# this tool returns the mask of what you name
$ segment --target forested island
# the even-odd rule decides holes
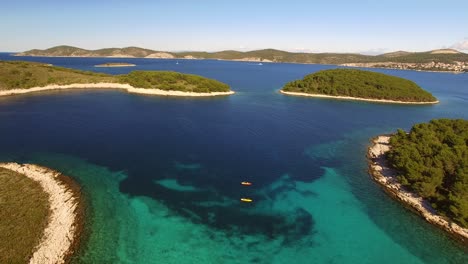
[[[35,49],[15,54],[15,56],[35,56],[58,57],[98,57],[133,58],[186,59],[210,59],[244,61],[268,62],[308,63],[319,64],[331,64],[362,67],[370,67],[417,70],[428,71],[439,71],[460,73],[468,71],[468,54],[451,49],[443,49],[420,52],[415,52],[397,51],[373,56],[353,53],[318,53],[290,52],[273,49],[267,49],[248,51],[244,52],[232,50],[228,50],[216,52],[196,52],[192,51],[184,52],[172,52],[151,50],[137,47],[115,48],[106,48],[94,50],[89,50],[76,47],[62,45],[43,50]]]
[[[0,61],[0,95],[6,95],[55,89],[84,88],[107,88],[124,89],[129,92],[166,95],[183,96],[203,96],[228,95],[233,93],[228,85],[218,81],[195,75],[164,71],[133,71],[127,74],[119,75],[112,75],[78,70],[59,67],[34,62],[12,61]]]
[[[281,93],[291,95],[331,98],[357,100],[388,103],[432,104],[438,102],[436,98],[430,93],[424,90],[415,83],[409,80],[397,77],[375,72],[352,69],[332,69],[317,72],[306,76],[301,80],[296,80],[288,83],[281,89]]]
[[[380,184],[394,197],[418,211],[426,220],[444,229],[468,243],[468,120],[437,119],[426,123],[414,125],[408,133],[399,129],[396,134],[389,136],[381,136],[373,141],[373,145],[369,148],[370,170],[374,179]]]

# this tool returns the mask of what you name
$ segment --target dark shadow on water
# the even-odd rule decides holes
[[[246,196],[253,199],[254,203],[244,203],[240,201],[241,195],[228,196],[224,193],[217,191],[213,191],[213,187],[202,189],[201,188],[196,191],[176,191],[154,183],[133,185],[130,177],[119,186],[122,192],[129,193],[140,196],[146,196],[162,202],[174,213],[189,219],[194,223],[206,225],[214,229],[222,230],[228,234],[262,235],[269,239],[275,239],[282,236],[284,245],[290,244],[309,236],[314,233],[314,221],[312,216],[302,208],[295,208],[285,212],[266,211],[257,208],[255,203],[260,201],[265,198],[263,194],[259,194],[253,191]],[[289,191],[295,186],[285,185],[275,189],[274,192],[267,194],[271,197],[275,197],[277,194]],[[194,182],[186,180],[185,183],[189,183],[192,187]],[[241,187],[237,189],[250,189],[241,186],[237,183]],[[197,189],[201,186],[197,184]],[[250,191],[244,191],[245,194]]]
[[[147,166],[126,166],[128,177],[120,183],[120,191],[131,196],[146,196],[163,203],[174,213],[188,219],[197,224],[201,224],[230,233],[262,235],[270,239],[284,236],[284,243],[288,244],[314,234],[314,221],[312,215],[300,208],[295,207],[287,208],[287,211],[270,211],[258,208],[257,204],[281,199],[281,195],[293,191],[309,196],[316,194],[309,192],[303,192],[296,190],[295,181],[311,182],[321,177],[324,173],[320,161],[310,162],[309,158],[300,152],[295,153],[292,160],[282,161],[283,160],[272,161],[261,155],[254,155],[247,153],[246,157],[239,156],[232,159],[227,159],[216,153],[211,153],[206,149],[202,156],[172,151],[170,158],[160,157],[157,162]],[[244,203],[239,200],[244,197],[251,198],[254,203]],[[248,187],[241,185],[240,181],[249,181],[254,184]],[[280,179],[284,172],[288,172],[288,180],[284,181]],[[177,186],[167,186],[161,183],[167,181]]]

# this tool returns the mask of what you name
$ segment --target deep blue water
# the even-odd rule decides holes
[[[442,103],[432,106],[406,106],[283,96],[277,92],[286,82],[316,71],[336,67],[332,65],[263,64],[207,60],[173,60],[143,59],[13,57],[0,52],[1,60],[31,60],[72,68],[118,74],[134,70],[169,70],[197,74],[227,83],[237,93],[233,96],[216,98],[173,98],[128,94],[121,91],[81,90],[42,93],[0,98],[0,159],[39,163],[60,170],[73,177],[81,184],[90,204],[87,225],[89,233],[88,242],[77,258],[77,262],[96,263],[367,263],[468,263],[467,250],[384,194],[367,174],[365,156],[368,140],[373,136],[394,131],[398,128],[408,129],[414,124],[436,118],[468,118],[468,74],[458,74],[372,69],[376,71],[411,79],[434,94]],[[129,68],[96,68],[92,66],[106,62],[130,62],[138,66]],[[239,202],[240,197],[252,197],[255,203],[245,204]],[[253,187],[244,187],[238,183],[245,180],[253,182]]]

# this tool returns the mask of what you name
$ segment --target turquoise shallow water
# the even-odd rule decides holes
[[[39,163],[61,171],[73,177],[80,183],[87,198],[87,242],[75,259],[75,263],[468,263],[467,249],[385,195],[366,173],[365,151],[370,137],[400,128],[408,128],[414,123],[442,117],[468,118],[468,75],[460,75],[398,71],[383,71],[388,73],[412,79],[435,94],[442,102],[436,106],[400,106],[289,97],[278,94],[277,90],[287,81],[317,70],[334,66],[277,64],[251,65],[247,63],[208,61],[175,62],[170,60],[128,59],[142,69],[168,69],[199,74],[228,82],[238,93],[232,97],[203,99],[151,97],[126,94],[118,91],[90,91],[52,92],[43,94],[0,98],[0,159]],[[109,61],[101,59],[30,58],[63,66],[93,70],[92,65]],[[255,201],[250,204],[240,203],[240,197],[251,197]],[[243,187],[239,183],[245,179],[254,183],[251,187]],[[115,74],[125,69],[103,69]]]
[[[425,240],[419,242],[419,256],[413,255],[409,249],[396,241],[377,225],[368,214],[364,205],[354,196],[345,176],[338,170],[331,168],[324,168],[324,175],[312,183],[292,180],[286,173],[270,185],[257,191],[262,200],[249,209],[268,214],[288,215],[293,223],[302,210],[314,216],[314,230],[311,235],[295,241],[287,241],[288,235],[281,235],[271,238],[261,235],[246,235],[236,231],[224,232],[211,229],[204,225],[196,224],[172,211],[162,203],[146,197],[131,197],[119,192],[119,183],[128,176],[123,171],[111,171],[107,168],[89,163],[84,160],[63,155],[41,154],[32,155],[28,161],[46,165],[60,170],[69,175],[73,175],[83,187],[90,202],[88,225],[89,237],[82,254],[74,260],[78,263],[94,263],[98,262],[115,263],[292,263],[395,263],[396,259],[400,263],[463,263],[466,257],[462,250],[444,240],[442,234],[422,235],[426,228],[432,228],[411,215],[402,218],[396,217],[394,221],[414,221],[417,226],[403,226],[398,223],[393,225],[395,235],[405,232],[410,232],[408,239],[416,240],[421,235]],[[238,205],[236,201],[227,199],[218,203],[224,206]],[[182,192],[197,191],[195,187],[185,186],[181,189],[170,187]],[[429,243],[438,248],[437,252],[422,249]],[[293,225],[299,233],[301,225]],[[391,211],[389,207],[383,211]]]

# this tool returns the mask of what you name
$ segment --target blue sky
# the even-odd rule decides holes
[[[229,49],[246,50],[273,48],[291,51],[322,52],[356,52],[372,54],[398,50],[421,51],[451,47],[468,52],[468,0],[431,1],[415,0],[346,1],[332,0],[325,1],[301,0],[249,0],[226,1],[220,0],[172,0],[134,1],[83,0],[79,1],[53,0],[2,0],[0,18],[0,51],[22,51],[34,48],[42,49],[64,44],[90,49],[113,47],[138,46],[157,50],[174,51],[197,50],[216,51]]]

